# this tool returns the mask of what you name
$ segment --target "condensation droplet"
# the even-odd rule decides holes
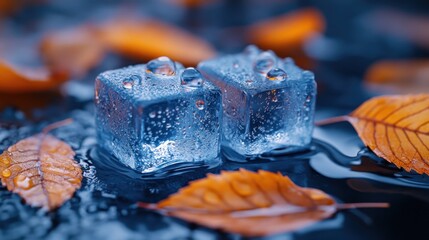
[[[201,88],[203,85],[204,81],[200,72],[196,69],[192,67],[191,67],[184,70],[181,75],[181,85],[184,87],[193,89],[194,88]]]
[[[199,110],[203,110],[205,106],[205,102],[202,100],[197,100],[196,102],[196,106]]]
[[[254,81],[249,79],[245,81],[247,83],[245,84],[251,85],[253,82]]]
[[[276,62],[276,58],[274,54],[270,51],[264,51],[258,55],[254,63],[254,70],[257,72],[262,73],[264,74],[268,72],[275,66]]]
[[[170,76],[175,75],[176,70],[175,63],[169,58],[164,56],[156,59],[154,59],[147,63],[146,68],[146,72],[148,73],[152,73],[166,76]]]
[[[221,202],[221,200],[218,195],[210,191],[206,192],[203,196],[204,201],[210,204],[217,204]]]
[[[1,161],[2,164],[6,166],[9,166],[11,161],[10,157],[6,156],[2,156]]]
[[[70,178],[68,179],[67,180],[67,181],[73,184],[80,184],[80,179],[74,178]]]
[[[236,192],[240,194],[242,196],[248,196],[253,194],[254,192],[254,191],[253,187],[245,183],[240,182],[236,181],[234,181],[233,183],[232,181],[232,186]]]
[[[141,77],[137,76],[138,75],[134,75],[130,77],[123,80],[123,87],[126,89],[132,89],[134,86],[135,85],[140,83],[141,81]]]
[[[9,169],[4,169],[2,172],[2,176],[6,178],[10,177],[12,173],[11,172]]]
[[[287,75],[285,71],[279,68],[275,68],[273,69],[272,69],[267,73],[266,78],[271,81],[282,81],[286,79],[287,77]]]
[[[255,56],[260,53],[260,49],[254,45],[249,45],[244,49],[243,53],[249,56]]]
[[[32,181],[29,177],[22,175],[18,175],[18,176],[14,178],[14,184],[18,187],[26,190],[31,188],[33,186],[33,182]]]
[[[233,68],[238,69],[239,67],[239,66],[238,62],[234,62],[233,64]]]
[[[149,115],[150,118],[155,118],[156,116],[156,112],[154,111],[152,112],[150,112]]]

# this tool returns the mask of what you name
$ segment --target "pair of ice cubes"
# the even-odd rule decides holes
[[[141,172],[151,172],[175,163],[192,162],[214,163],[220,161],[220,145],[243,156],[257,155],[282,147],[305,147],[311,140],[316,89],[314,76],[311,72],[302,70],[295,65],[291,59],[280,59],[272,51],[262,51],[253,46],[249,46],[241,54],[229,55],[200,63],[197,68],[186,68],[164,56],[153,60],[146,64],[105,72],[99,75],[96,81],[96,121],[99,144],[126,165]]]

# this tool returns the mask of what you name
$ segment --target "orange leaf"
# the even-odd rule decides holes
[[[140,206],[149,209],[154,209],[166,214],[208,227],[248,236],[263,236],[295,230],[329,217],[339,209],[345,209],[361,207],[372,207],[381,208],[389,206],[385,203],[336,204],[332,198],[320,190],[300,187],[296,185],[286,176],[261,170],[256,173],[242,169],[234,172],[223,172],[219,175],[208,174],[206,178],[192,182],[175,194],[157,204],[140,203]]]
[[[377,62],[369,68],[365,76],[366,83],[372,88],[393,92],[414,93],[421,93],[429,91],[429,60],[419,60],[385,60]]]
[[[153,20],[145,20],[117,19],[119,20],[109,22],[99,27],[99,35],[102,42],[108,47],[119,53],[138,60],[145,61],[164,55],[169,57],[186,65],[195,65],[200,61],[214,56],[215,52],[209,43],[173,26]]]
[[[349,121],[355,128],[363,142],[378,156],[383,158],[399,167],[409,171],[413,170],[421,174],[423,173],[429,175],[429,94],[422,94],[420,95],[398,95],[377,97],[369,100],[363,104],[350,115],[326,120],[318,123],[319,125],[341,121]]]
[[[105,50],[102,43],[98,40],[94,30],[90,27],[84,27],[86,26],[52,33],[44,37],[41,43],[41,53],[43,58],[50,69],[54,69],[58,71],[65,71],[77,76],[82,76],[89,70],[99,64],[103,57]]]
[[[223,172],[219,175],[209,174],[207,178],[191,182],[189,186],[182,189],[177,193],[162,201],[157,204],[141,204],[145,207],[157,209],[169,215],[177,217],[209,227],[249,236],[263,236],[297,229],[331,216],[336,210],[335,202],[331,197],[316,189],[298,187],[287,177],[277,174],[261,170],[257,173],[241,169],[235,172]]]
[[[0,155],[0,177],[3,185],[7,187],[9,191],[12,191],[20,195],[30,206],[41,207],[48,210],[52,210],[62,205],[66,200],[70,199],[76,190],[80,187],[82,178],[82,172],[79,165],[73,159],[75,153],[67,144],[51,135],[47,134],[48,128],[58,127],[53,125],[47,128],[44,132],[22,140],[10,147]],[[58,122],[57,125],[68,122]]]
[[[0,82],[0,92],[37,92],[51,90],[58,88],[60,85],[68,79],[68,75],[63,72],[52,72],[44,68],[30,69],[18,68],[9,64],[4,61],[0,60],[0,71],[1,75]]]
[[[323,16],[317,9],[311,8],[300,10],[267,20],[255,24],[249,27],[247,35],[251,43],[253,43],[263,48],[277,50],[281,51],[286,48],[292,49],[300,45],[310,38],[316,33],[320,33],[324,31],[325,23]]]

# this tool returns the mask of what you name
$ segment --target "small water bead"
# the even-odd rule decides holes
[[[231,184],[234,190],[242,196],[249,196],[253,194],[254,192],[254,191],[253,187],[245,183],[237,181],[235,181],[231,183]]]
[[[236,69],[238,69],[240,66],[238,62],[234,62],[233,64],[233,68]]]
[[[146,68],[146,72],[149,73],[157,74],[166,76],[170,76],[175,75],[176,69],[175,64],[170,58],[163,56],[165,57],[160,57],[156,59],[154,59],[147,63]]]
[[[123,87],[126,89],[132,89],[134,85],[139,84],[141,81],[141,77],[137,76],[138,75],[134,75],[130,77],[123,80]]]
[[[123,87],[126,89],[132,89],[134,84],[134,83],[127,80],[124,80],[123,83]]]
[[[249,45],[244,49],[243,53],[249,56],[255,56],[261,52],[255,45]]]
[[[287,64],[291,64],[291,65],[295,64],[295,62],[292,58],[288,57],[287,56],[284,60],[285,63]]]
[[[10,157],[8,156],[2,156],[1,159],[1,163],[6,166],[9,166],[11,161]]]
[[[199,110],[203,110],[205,106],[205,102],[202,100],[197,100],[196,102],[196,106]]]
[[[10,177],[12,173],[9,169],[4,169],[2,172],[2,176],[6,178]]]
[[[210,204],[219,204],[221,201],[220,197],[215,193],[210,191],[208,191],[204,193],[203,197],[204,201]]]
[[[26,190],[31,188],[34,185],[31,179],[28,177],[21,174],[14,178],[14,184],[18,187]]]
[[[273,69],[272,69],[267,73],[266,78],[271,81],[282,81],[286,79],[287,77],[287,75],[285,71],[279,68],[275,68]]]
[[[183,87],[190,88],[201,88],[203,85],[204,81],[200,72],[196,69],[192,67],[191,67],[184,70],[181,75],[181,84]]]
[[[150,112],[149,115],[150,118],[155,118],[156,116],[156,112],[154,111],[152,112]]]
[[[260,53],[256,59],[254,65],[254,69],[255,71],[260,73],[264,73],[264,74],[268,72],[274,67],[276,63],[276,59],[274,53],[270,51],[263,51],[265,52]]]

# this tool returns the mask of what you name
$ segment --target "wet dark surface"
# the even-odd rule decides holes
[[[169,169],[151,176],[140,174],[121,165],[97,147],[93,115],[93,79],[98,72],[132,63],[125,60],[118,60],[117,56],[109,56],[98,69],[93,70],[84,80],[69,82],[60,92],[35,97],[41,101],[24,101],[28,96],[12,95],[1,100],[7,107],[0,109],[0,152],[21,139],[36,133],[49,123],[71,117],[75,120],[72,124],[53,131],[54,135],[68,143],[76,152],[76,158],[84,172],[83,184],[73,198],[56,211],[49,213],[25,205],[17,195],[0,188],[0,239],[226,239],[240,239],[240,236],[219,232],[137,208],[136,201],[156,202],[175,192],[192,180],[204,177],[207,172],[217,173],[221,170],[235,170],[239,168],[254,170],[262,169],[282,172],[300,186],[318,188],[333,196],[339,202],[349,203],[364,202],[386,202],[392,205],[387,209],[362,209],[341,211],[328,219],[292,233],[275,235],[265,239],[410,239],[429,235],[426,218],[429,214],[429,177],[402,171],[375,155],[364,147],[352,127],[347,122],[316,128],[310,150],[290,155],[275,153],[263,156],[248,163],[231,162],[225,157],[221,166],[201,166],[187,165]],[[377,59],[429,56],[428,52],[402,40],[367,32],[359,20],[369,11],[382,7],[400,7],[413,12],[424,13],[424,7],[428,9],[427,3],[417,1],[404,7],[400,1],[380,1],[376,4],[358,0],[347,2],[330,0],[316,3],[327,16],[328,28],[325,38],[330,39],[338,51],[334,54],[326,54],[310,51],[317,62],[314,68],[320,88],[316,119],[346,114],[375,93],[366,91],[362,84],[362,76],[366,68]],[[298,7],[310,5],[313,1],[292,2],[276,8],[253,3],[259,7],[260,14],[256,14],[251,6],[245,18],[227,17],[212,24],[215,14],[227,9],[232,12],[243,7],[245,1],[231,1],[223,5],[214,7],[214,13],[203,15],[209,11],[204,10],[189,15],[199,20],[197,25],[192,17],[177,14],[169,15],[155,2],[146,3],[144,13],[186,26],[202,36],[211,36],[210,40],[223,52],[237,51],[246,44],[240,39],[221,37],[219,28],[241,25]],[[75,13],[84,6],[91,7],[101,5],[96,1],[88,5],[82,0],[73,4],[58,4],[29,13],[25,10],[9,22],[8,30],[27,22],[34,14],[49,17],[60,12],[68,14]],[[101,15],[112,8],[99,8],[91,18]],[[323,47],[319,41],[308,44],[315,49]],[[34,28],[40,28],[47,20],[36,22]],[[20,32],[26,30],[19,28],[13,31]],[[334,13],[336,9],[342,9],[341,13]],[[63,21],[70,21],[65,16]]]

